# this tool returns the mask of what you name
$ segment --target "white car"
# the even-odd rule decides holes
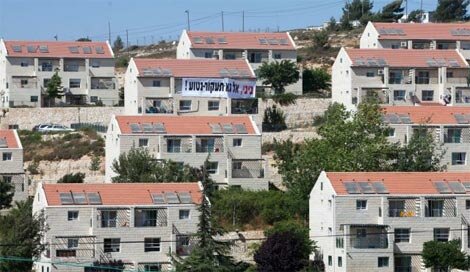
[[[50,124],[38,128],[38,131],[41,132],[71,132],[76,130],[70,128],[63,125],[57,124]]]

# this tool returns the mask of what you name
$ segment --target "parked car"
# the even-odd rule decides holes
[[[39,124],[35,126],[34,126],[32,130],[33,131],[41,131],[39,130],[44,128],[44,127],[52,125],[53,124]]]
[[[50,124],[38,129],[39,132],[68,132],[75,131],[75,130],[70,128],[63,125],[57,124]]]

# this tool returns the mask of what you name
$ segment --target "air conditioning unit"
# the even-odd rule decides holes
[[[408,45],[407,41],[402,41],[400,44],[401,47],[404,48],[408,47]]]
[[[384,70],[383,69],[379,69],[377,72],[378,75],[383,75],[384,74]]]

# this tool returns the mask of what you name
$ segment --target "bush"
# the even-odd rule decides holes
[[[264,142],[262,145],[262,149],[261,147],[262,153],[263,155],[268,154],[266,153],[270,152],[274,150],[274,144],[270,142]]]
[[[284,112],[280,109],[279,109],[274,105],[273,107],[269,107],[265,109],[263,120],[263,131],[270,132],[276,132],[281,131],[287,128],[287,126],[285,122],[285,116]]]
[[[115,63],[115,67],[120,68],[124,68],[128,66],[130,58],[127,56],[121,56],[117,58]]]
[[[85,174],[80,172],[76,173],[73,173],[64,175],[64,176],[57,181],[57,183],[83,183],[85,176]]]
[[[276,94],[272,96],[273,101],[281,105],[282,106],[286,106],[297,103],[296,102],[297,97],[295,94],[291,93],[284,93],[280,94]]]
[[[318,93],[321,91],[331,91],[331,77],[329,73],[323,68],[316,68],[314,69],[305,69],[303,72],[303,93],[307,93],[314,92]]]
[[[39,162],[35,160],[29,165],[28,164],[27,170],[30,174],[35,175],[39,174],[42,172],[39,169]]]

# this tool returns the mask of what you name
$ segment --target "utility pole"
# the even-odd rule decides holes
[[[189,14],[189,10],[185,10],[185,12],[187,15],[187,28],[189,32],[190,30],[190,21]]]
[[[110,21],[108,21],[108,38],[110,45],[112,41],[111,40],[111,28]]]
[[[408,18],[408,0],[405,0],[405,18]]]
[[[423,18],[424,14],[423,5],[423,0],[421,0],[420,5],[420,23],[422,23]]]
[[[221,11],[221,18],[222,28],[222,32],[224,32],[224,13],[225,12]]]
[[[242,14],[242,32],[246,31],[245,30],[245,13],[243,9]]]
[[[128,35],[128,31],[126,28],[126,46],[128,54],[129,56],[129,42]]]

